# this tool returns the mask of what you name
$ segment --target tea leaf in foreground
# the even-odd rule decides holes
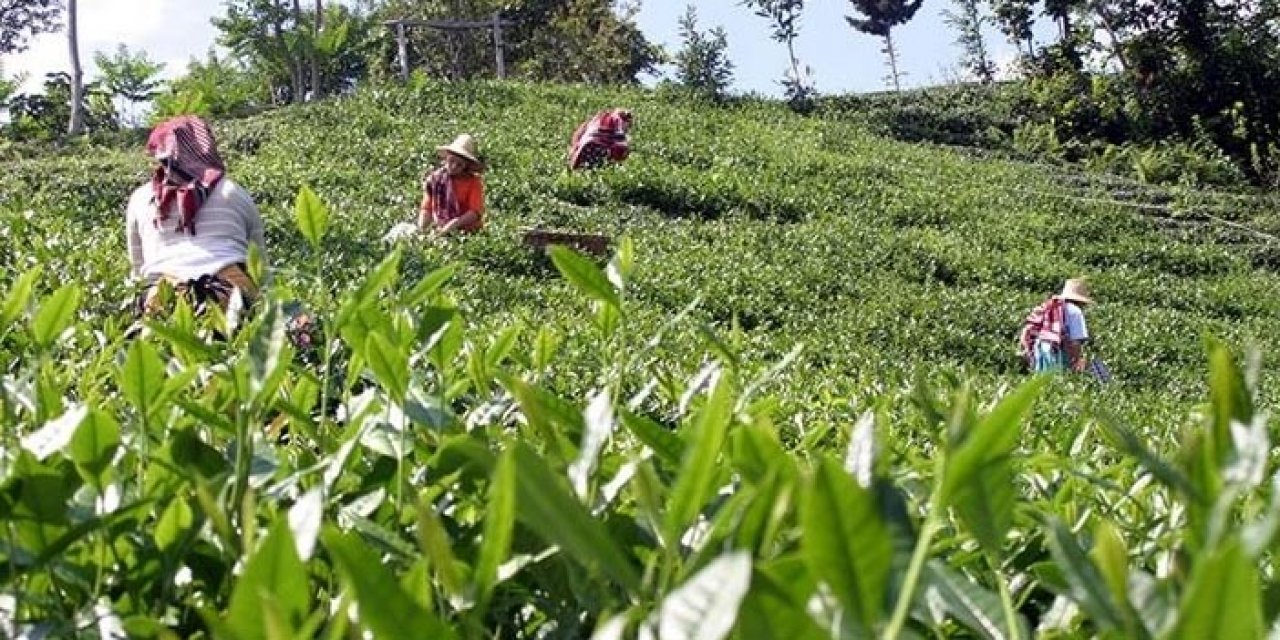
[[[402,638],[407,629],[420,637],[447,640],[456,637],[453,631],[435,616],[421,607],[402,589],[392,573],[355,537],[343,534],[330,527],[322,535],[322,539],[344,581],[352,591],[358,608],[360,625],[372,633],[374,638],[389,640]]]
[[[665,640],[721,640],[728,635],[737,620],[739,607],[751,584],[752,562],[750,554],[743,551],[734,551],[716,558],[663,599],[658,612],[659,637]]]

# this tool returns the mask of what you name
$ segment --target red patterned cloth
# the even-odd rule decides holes
[[[573,169],[602,164],[607,160],[619,162],[627,158],[629,154],[628,132],[632,121],[632,114],[624,109],[614,109],[601,112],[579,126],[574,132],[569,150],[569,167]]]
[[[190,115],[172,118],[157,125],[150,134],[146,147],[148,154],[160,162],[151,179],[156,215],[154,222],[158,227],[168,219],[171,207],[176,201],[180,214],[177,230],[195,235],[194,219],[213,188],[225,174],[225,166],[216,146],[212,131],[207,123],[199,117]]]
[[[1029,359],[1034,352],[1034,345],[1041,341],[1060,346],[1065,334],[1065,304],[1061,298],[1054,296],[1045,301],[1030,312],[1026,318],[1019,339],[1021,353]]]

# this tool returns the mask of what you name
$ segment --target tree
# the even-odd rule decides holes
[[[998,26],[1012,44],[1016,46],[1028,58],[1034,55],[1032,26],[1034,21],[1034,14],[1033,7],[1036,0],[989,0]],[[1023,44],[1027,50],[1022,51]]]
[[[615,5],[611,0],[535,0],[514,16],[522,26],[516,29],[514,47],[518,55],[517,68],[521,74],[535,80],[577,82],[592,84],[635,84],[643,74],[657,74],[657,65],[665,59],[662,50],[647,40],[635,22],[638,6],[630,4]]]
[[[31,36],[58,31],[61,25],[58,19],[62,10],[61,0],[0,0],[0,54],[9,54],[23,52],[28,46],[28,41]]]
[[[732,80],[733,64],[727,57],[727,35],[722,27],[717,26],[709,32],[698,31],[696,8],[690,3],[679,22],[680,34],[684,45],[675,57],[677,79],[682,85],[703,96],[716,100],[723,98]]]
[[[213,21],[219,30],[218,43],[227,48],[242,68],[267,86],[267,91],[275,103],[299,102],[346,89],[366,75],[374,43],[368,32],[374,25],[374,18],[357,13],[342,3],[315,4],[323,14],[318,17],[302,7],[299,0],[286,4],[281,0],[228,0],[226,15]]]
[[[770,21],[773,30],[771,34],[772,39],[786,45],[790,63],[790,67],[783,81],[784,91],[793,110],[806,112],[812,109],[816,95],[811,79],[811,73],[807,66],[802,71],[793,46],[799,32],[800,20],[804,6],[804,0],[743,0],[743,4],[753,10],[755,14]]]
[[[863,18],[845,17],[848,24],[858,31],[884,38],[885,44],[883,51],[886,55],[890,71],[889,79],[895,91],[900,91],[900,75],[897,62],[897,53],[892,37],[892,27],[907,23],[913,17],[922,4],[923,0],[849,0],[854,9],[867,17]]]
[[[70,79],[71,88],[70,103],[70,111],[67,130],[68,136],[77,136],[83,132],[84,124],[84,94],[83,75],[80,60],[77,27],[77,0],[69,0],[67,8],[67,27],[70,59],[72,69]]]
[[[71,74],[64,72],[46,74],[42,93],[15,95],[6,104],[11,123],[7,128],[10,137],[17,139],[33,139],[50,140],[65,134],[70,117],[72,102]],[[106,93],[99,88],[96,83],[89,83],[83,87],[81,106],[83,127],[84,131],[97,131],[113,129],[117,126],[114,110]]]
[[[988,53],[981,30],[986,20],[981,13],[978,0],[953,0],[959,11],[943,10],[944,20],[958,31],[956,43],[963,49],[962,63],[972,73],[974,77],[984,84],[991,84],[994,80],[996,68]]]
[[[322,0],[315,0],[315,6],[313,18],[313,25],[311,41],[313,45],[311,60],[311,78],[310,83],[313,99],[320,99],[324,94],[324,88],[321,78],[321,67],[320,52],[316,50],[320,39],[324,21],[324,9]]]
[[[131,125],[137,124],[132,112],[134,106],[141,102],[149,102],[155,98],[162,83],[157,77],[164,68],[164,64],[151,61],[144,52],[131,52],[125,44],[121,43],[113,55],[98,51],[93,58],[101,76],[101,83],[108,94],[118,102],[117,109],[121,122]]]
[[[301,102],[305,94],[301,71],[302,46],[298,33],[301,28],[294,12],[284,5],[283,0],[227,0],[226,5],[226,16],[212,20],[220,32],[218,43],[228,49],[251,70],[259,71],[270,87],[270,92],[276,102]]]
[[[169,82],[168,91],[157,97],[154,117],[161,118],[185,114],[196,114],[208,117],[221,117],[246,115],[271,104],[273,99],[268,87],[258,74],[248,69],[236,59],[220,58],[211,48],[203,61],[192,57],[184,75]]]

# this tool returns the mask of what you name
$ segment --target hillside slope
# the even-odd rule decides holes
[[[1280,310],[1280,244],[1249,232],[1197,218],[1193,206],[1230,204],[1227,214],[1264,232],[1280,233],[1280,216],[1229,195],[1171,193],[946,150],[887,141],[839,123],[798,118],[771,104],[726,108],[670,103],[647,93],[506,85],[439,86],[381,91],[217,125],[233,176],[255,195],[266,216],[274,266],[293,271],[311,265],[302,240],[293,230],[291,207],[298,187],[308,183],[335,212],[322,272],[333,283],[351,282],[387,252],[378,239],[392,224],[411,218],[423,170],[433,162],[433,147],[466,130],[477,135],[488,160],[489,228],[484,237],[444,245],[414,244],[409,264],[420,270],[452,259],[464,261],[462,301],[476,321],[501,325],[518,318],[534,326],[564,318],[565,290],[547,267],[518,246],[519,228],[537,225],[631,236],[642,267],[635,283],[633,313],[654,322],[702,296],[698,315],[722,328],[737,317],[755,359],[775,360],[800,341],[807,345],[801,388],[846,396],[867,381],[898,377],[919,365],[961,367],[980,378],[1015,373],[1012,338],[1025,311],[1069,276],[1088,275],[1101,302],[1090,316],[1099,351],[1125,387],[1189,392],[1199,376],[1203,350],[1197,337],[1206,331],[1240,345],[1254,339],[1271,351],[1278,343],[1270,327]],[[121,295],[125,262],[118,230],[123,198],[145,169],[145,159],[133,151],[106,151],[87,158],[13,162],[0,180],[0,200],[9,210],[35,209],[44,224],[68,233],[45,238],[46,247],[6,242],[3,264],[13,267],[40,255],[62,272],[96,282],[96,295],[113,301]],[[596,108],[629,104],[638,113],[634,158],[621,168],[569,175],[561,162],[569,132]],[[1116,194],[1130,201],[1170,203],[1172,211],[1123,206]]]

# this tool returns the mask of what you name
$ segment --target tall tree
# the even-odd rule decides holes
[[[28,47],[30,36],[57,31],[61,26],[58,19],[62,10],[61,0],[0,0],[0,55],[22,52]]]
[[[311,41],[312,45],[311,60],[311,79],[310,83],[312,94],[312,99],[318,99],[323,97],[324,89],[321,79],[321,56],[319,51],[317,50],[321,32],[323,28],[324,16],[323,0],[315,0],[314,18]]]
[[[67,131],[69,136],[75,136],[82,133],[84,124],[84,93],[83,76],[79,53],[79,49],[77,25],[77,0],[68,0],[67,11],[67,28],[70,58],[72,70],[70,80],[71,84],[70,113]]]
[[[886,55],[890,73],[889,78],[895,91],[900,91],[900,80],[901,74],[898,68],[897,53],[892,36],[892,29],[911,20],[922,5],[923,0],[848,0],[854,8],[866,18],[845,17],[848,24],[858,31],[883,38],[886,43],[883,51]]]
[[[1033,41],[1034,5],[1037,0],[989,0],[998,26],[1008,39],[1010,43],[1018,47],[1021,54],[1029,58],[1034,55]]]
[[[958,31],[956,43],[962,48],[963,54],[962,60],[963,64],[975,78],[984,84],[989,84],[993,82],[996,70],[987,50],[981,30],[986,21],[979,6],[979,0],[953,0],[957,7],[956,12],[950,9],[944,10],[944,20]]]
[[[268,84],[274,100],[278,102],[301,102],[305,92],[301,69],[301,41],[296,14],[280,0],[227,0],[225,16],[212,20],[220,32],[218,43],[226,47],[248,68],[259,73]]]
[[[528,0],[510,16],[522,24],[512,32],[512,46],[518,54],[517,70],[520,74],[538,80],[578,82],[590,84],[630,84],[638,82],[640,75],[657,72],[657,65],[665,57],[661,48],[648,41],[636,23],[638,5],[631,3],[615,3],[610,0]]]
[[[733,65],[726,55],[727,46],[727,35],[723,28],[718,26],[706,33],[698,29],[696,9],[691,3],[679,23],[679,30],[683,43],[675,58],[677,78],[681,84],[699,94],[714,100],[722,99],[732,79]]]
[[[744,5],[753,10],[756,15],[770,21],[772,29],[771,38],[786,45],[790,67],[784,78],[783,85],[792,108],[802,111],[808,110],[812,105],[815,92],[811,80],[811,75],[807,67],[802,71],[794,46],[795,41],[799,34],[800,20],[804,7],[804,0],[742,0]]]
[[[136,125],[133,110],[138,103],[151,101],[157,95],[157,91],[162,83],[157,77],[165,65],[149,59],[145,52],[131,52],[125,44],[121,43],[113,55],[109,55],[104,52],[95,53],[94,60],[101,76],[101,83],[106,92],[117,101],[117,114],[122,123],[128,125]]]

